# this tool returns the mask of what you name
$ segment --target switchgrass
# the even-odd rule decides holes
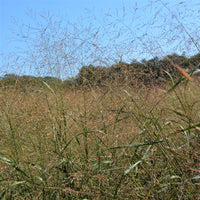
[[[36,89],[24,91],[14,87],[0,88],[0,199],[7,199],[200,199],[199,193],[200,165],[200,98],[199,82],[188,82],[183,81],[179,84],[174,84],[174,87],[166,86],[165,90],[158,88],[132,88],[128,87],[118,88],[108,86],[102,90],[98,89],[68,91],[52,88],[46,83]]]

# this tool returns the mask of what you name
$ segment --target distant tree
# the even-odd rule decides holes
[[[5,74],[3,78],[5,80],[15,80],[19,79],[20,76],[13,74]]]

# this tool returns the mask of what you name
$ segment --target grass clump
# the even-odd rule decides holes
[[[199,98],[200,92],[197,80],[186,85],[184,81],[168,92],[158,87],[146,88],[120,87],[107,86],[102,89],[78,90],[56,90],[46,83],[34,90],[28,90],[24,92],[18,88],[12,87],[0,88],[0,139],[0,198],[5,199],[199,199],[199,188],[200,156],[199,152],[200,144],[200,103]]]

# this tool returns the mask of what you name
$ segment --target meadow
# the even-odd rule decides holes
[[[172,82],[162,86],[138,87],[107,85],[103,88],[73,88],[69,89],[50,85],[44,82],[37,87],[29,84],[18,87],[17,83],[12,86],[0,86],[0,199],[104,199],[189,199],[200,199],[199,191],[200,187],[200,100],[199,78],[192,81],[184,80],[174,88]]]

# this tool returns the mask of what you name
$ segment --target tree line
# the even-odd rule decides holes
[[[1,77],[0,86],[5,85],[12,85],[18,82],[22,84],[26,84],[31,82],[31,85],[38,85],[38,83],[44,81],[53,86],[60,86],[62,85],[69,88],[73,86],[80,87],[102,87],[108,84],[121,85],[137,86],[144,85],[144,86],[159,85],[168,82],[172,78],[176,80],[180,78],[182,75],[171,63],[177,64],[187,72],[190,73],[195,67],[199,65],[200,57],[200,53],[188,58],[183,55],[179,55],[175,54],[169,55],[160,59],[158,57],[148,60],[143,59],[141,62],[134,60],[130,63],[123,62],[121,61],[108,67],[102,66],[95,66],[91,64],[87,66],[82,66],[79,71],[76,77],[71,78],[63,81],[58,78],[48,76],[44,77],[24,76],[20,76],[13,74],[7,74],[3,77]]]

